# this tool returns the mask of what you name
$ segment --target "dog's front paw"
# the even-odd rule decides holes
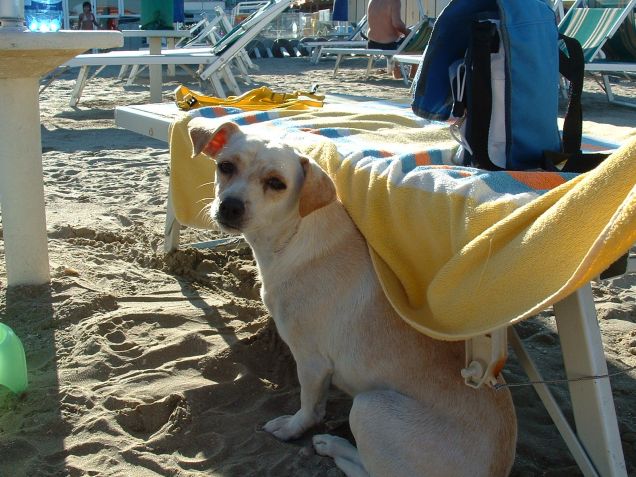
[[[292,416],[287,415],[285,416],[281,416],[269,421],[263,427],[264,430],[272,434],[279,439],[285,441],[296,438],[302,435],[307,428],[302,424],[296,415]]]

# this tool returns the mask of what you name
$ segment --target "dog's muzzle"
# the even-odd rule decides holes
[[[217,220],[221,225],[235,229],[239,229],[242,223],[245,213],[245,206],[242,200],[232,197],[227,197],[220,202],[217,214]]]

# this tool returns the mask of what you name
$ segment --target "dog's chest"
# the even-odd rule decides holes
[[[284,289],[277,287],[268,288],[265,283],[261,289],[262,299],[275,322],[281,338],[290,345],[294,343],[304,343],[315,342],[323,333],[321,329],[321,317],[320,306],[316,306],[315,297],[309,296],[290,285]]]

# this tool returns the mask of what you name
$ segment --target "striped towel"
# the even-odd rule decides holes
[[[459,340],[482,334],[530,316],[572,293],[622,255],[636,240],[636,140],[622,147],[594,171],[581,175],[539,172],[486,171],[450,165],[457,146],[444,123],[432,123],[415,116],[405,107],[398,108],[384,103],[366,103],[362,105],[328,106],[320,110],[304,112],[244,112],[227,108],[202,108],[174,123],[171,134],[171,186],[177,219],[186,225],[205,226],[201,206],[213,198],[214,165],[201,156],[191,160],[192,149],[185,126],[193,115],[215,118],[221,123],[230,120],[248,129],[272,128],[272,133],[291,143],[318,162],[334,180],[339,197],[368,242],[375,269],[389,300],[402,318],[418,330],[438,339]]]

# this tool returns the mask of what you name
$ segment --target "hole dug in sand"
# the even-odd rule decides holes
[[[139,404],[133,408],[125,408],[118,411],[116,415],[116,420],[122,428],[131,434],[140,434],[146,439],[152,439],[153,435],[158,434],[172,433],[182,427],[182,424],[187,424],[191,418],[191,412],[184,396],[180,394],[170,394],[164,398],[147,404]]]

